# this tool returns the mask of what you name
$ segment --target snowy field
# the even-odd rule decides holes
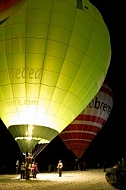
[[[37,174],[37,178],[35,179],[30,178],[30,180],[20,179],[20,175],[0,175],[0,190],[47,190],[115,190],[115,188],[110,185],[106,182],[105,176],[105,172],[102,171],[104,170],[98,169],[88,169],[90,170],[82,171],[63,171],[62,176],[63,177],[59,177],[57,172],[49,173],[39,173]]]

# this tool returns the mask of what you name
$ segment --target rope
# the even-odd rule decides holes
[[[43,144],[38,144],[38,145],[35,149],[35,150],[32,155],[34,160],[40,153],[48,144],[49,143],[45,143]]]

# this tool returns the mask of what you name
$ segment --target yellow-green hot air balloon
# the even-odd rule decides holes
[[[103,83],[110,63],[111,55],[110,35],[106,25],[100,13],[94,5],[87,0],[48,0],[44,1],[40,0],[29,0],[2,24],[0,26],[0,117],[6,126],[17,141],[23,153],[24,152],[31,152],[32,148],[39,142],[48,143],[64,129],[80,114],[93,98],[99,90]]]

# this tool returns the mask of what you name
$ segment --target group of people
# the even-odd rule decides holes
[[[26,159],[26,161],[22,161],[21,165],[19,165],[19,161],[16,162],[16,173],[17,173],[19,172],[19,168],[20,166],[20,179],[25,179],[27,180],[31,177],[36,178],[36,177],[38,170],[37,164],[34,160],[33,162],[32,159]],[[57,172],[59,173],[59,177],[60,177],[62,176],[63,164],[61,160],[60,159],[57,165]],[[50,173],[51,168],[50,170],[51,165],[50,163],[48,170],[49,170]]]
[[[26,179],[27,180],[31,177],[36,178],[37,172],[38,171],[37,164],[36,162],[31,160],[31,159],[27,160],[25,162],[23,161],[20,166],[20,178],[22,179]]]

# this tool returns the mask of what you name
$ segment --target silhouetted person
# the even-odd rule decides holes
[[[48,171],[50,174],[51,170],[52,165],[50,163],[48,166]]]
[[[106,166],[107,168],[106,164],[106,161],[104,159],[103,166],[103,171],[106,172]]]
[[[25,164],[26,163],[22,162],[20,167],[21,177],[19,178],[24,179],[25,175]]]
[[[84,160],[83,165],[83,170],[86,171],[86,162]]]
[[[19,160],[17,160],[16,163],[16,174],[20,173],[19,172]]]
[[[57,166],[58,171],[59,175],[60,178],[62,176],[62,172],[63,164],[61,160],[59,160],[59,162]]]
[[[26,168],[26,180],[29,180],[30,176],[31,166],[29,161],[26,161],[25,170]]]
[[[38,171],[37,167],[37,163],[35,162],[34,161],[33,172],[33,178],[36,178],[37,172]]]
[[[121,169],[124,170],[125,168],[125,161],[123,157],[121,160]]]

